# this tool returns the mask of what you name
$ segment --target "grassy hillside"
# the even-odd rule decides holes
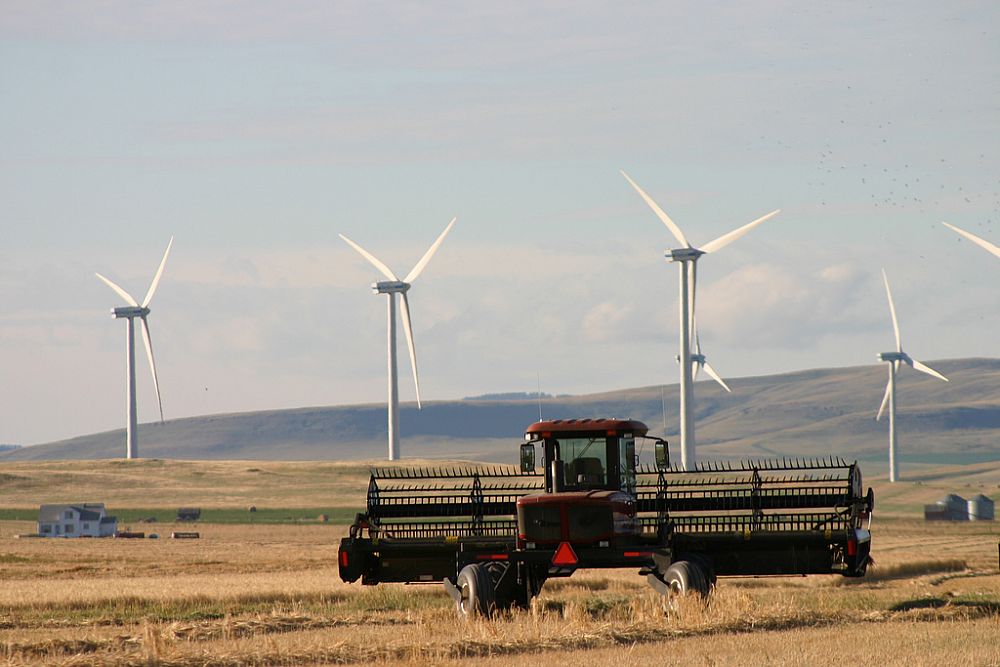
[[[109,508],[175,508],[185,506],[245,509],[254,504],[262,510],[271,507],[291,507],[364,506],[364,489],[368,482],[368,466],[361,463],[222,461],[187,461],[143,459],[58,462],[5,462],[0,465],[0,487],[5,507],[35,507],[42,503],[94,501],[106,503]]]
[[[0,462],[0,520],[34,521],[39,504],[67,502],[104,502],[112,514],[129,523],[153,516],[159,521],[173,521],[177,507],[200,506],[204,523],[315,523],[320,514],[327,514],[332,524],[348,523],[355,512],[364,509],[370,464],[385,465],[380,461],[340,463],[318,462],[231,461],[182,461],[149,459],[132,461],[112,460],[48,462]],[[947,493],[954,492],[968,498],[981,493],[1000,501],[1000,462],[963,465],[913,467],[905,481],[890,485],[878,467],[863,463],[864,483],[876,490],[876,516],[921,517],[923,505],[935,502]],[[404,462],[406,466],[441,465],[440,461],[418,460]],[[252,505],[258,509],[253,515],[246,510]]]
[[[885,459],[888,423],[873,420],[887,382],[885,367],[875,366],[813,370],[779,375],[731,380],[733,394],[727,394],[711,381],[696,384],[698,445],[701,458],[718,458],[839,454],[876,461]],[[327,460],[346,461],[381,458],[386,448],[385,406],[379,405],[306,408],[187,418],[140,426],[140,455],[152,458],[226,460]],[[952,380],[947,384],[906,368],[898,382],[900,451],[903,465],[1000,460],[1000,359],[962,359],[931,362]],[[419,412],[412,403],[401,407],[402,450],[406,457],[513,462],[522,429],[537,419],[538,405],[532,400],[464,400],[429,402]],[[612,416],[642,419],[658,434],[662,433],[661,388],[657,386],[542,400],[545,418]],[[123,429],[0,453],[0,461],[119,458],[125,449]],[[666,387],[667,435],[673,440],[677,429],[677,385]]]

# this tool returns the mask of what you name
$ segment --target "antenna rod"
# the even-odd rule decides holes
[[[540,386],[540,372],[536,370],[536,396],[537,400],[539,417],[538,421],[541,422],[543,418],[542,417],[541,397]]]
[[[663,431],[664,437],[666,437],[667,431],[666,406],[665,408],[665,385],[661,385],[661,404],[663,424]]]

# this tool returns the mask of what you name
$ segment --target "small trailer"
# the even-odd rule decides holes
[[[647,437],[648,427],[635,420],[584,419],[537,422],[528,428],[520,452],[520,467],[486,466],[429,469],[379,468],[371,471],[366,512],[359,514],[339,549],[339,573],[344,582],[442,582],[462,617],[528,606],[549,578],[567,577],[582,568],[635,568],[671,605],[676,597],[691,592],[707,596],[719,576],[838,574],[854,578],[865,575],[871,547],[868,525],[874,502],[872,489],[863,494],[860,467],[840,459],[782,459],[734,463],[704,463],[692,472],[670,466],[666,440]],[[656,464],[638,465],[636,441],[652,442]],[[541,471],[536,469],[537,449],[541,449]]]

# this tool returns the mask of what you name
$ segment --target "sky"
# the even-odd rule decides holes
[[[93,275],[100,271],[139,298],[146,292],[169,238],[176,239],[149,316],[166,419],[227,412],[386,401],[386,303],[370,291],[378,273],[337,237],[343,232],[404,276],[454,215],[459,221],[409,293],[424,401],[496,392],[580,393],[677,382],[677,270],[662,255],[677,242],[618,173],[623,168],[665,209],[696,246],[779,207],[782,213],[699,264],[698,322],[703,350],[721,375],[732,378],[820,367],[870,365],[894,343],[880,271],[884,266],[892,283],[906,351],[920,360],[1000,355],[1000,261],[939,225],[943,219],[1000,244],[1000,6],[993,2],[510,2],[87,2],[0,2],[0,443],[31,444],[124,427],[124,324],[109,317],[119,298]],[[158,418],[152,382],[139,345],[137,376],[140,422]],[[400,399],[415,399],[400,333]]]

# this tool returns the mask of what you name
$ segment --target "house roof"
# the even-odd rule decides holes
[[[79,516],[80,520],[87,521],[100,521],[105,514],[105,507],[103,503],[81,503],[77,504],[46,504],[40,506],[38,522],[43,523],[58,522],[63,520],[63,512],[70,510],[75,511]]]

